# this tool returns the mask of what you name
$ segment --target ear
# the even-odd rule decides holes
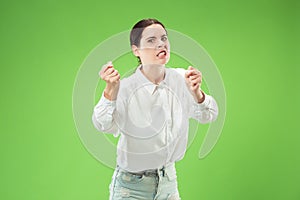
[[[136,57],[140,56],[138,47],[136,45],[132,45],[131,48],[133,53]]]

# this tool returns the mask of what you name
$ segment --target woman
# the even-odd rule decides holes
[[[164,25],[156,19],[143,19],[133,26],[130,35],[130,41],[133,54],[138,58],[140,64],[135,73],[128,77],[120,80],[120,75],[111,62],[103,66],[100,72],[100,76],[107,84],[100,100],[94,109],[93,118],[94,126],[101,132],[111,133],[116,136],[120,135],[117,152],[117,165],[110,186],[110,199],[114,200],[123,199],[162,199],[180,199],[178,189],[175,162],[182,159],[186,150],[188,134],[189,118],[193,118],[202,123],[206,123],[216,120],[218,109],[215,100],[200,89],[202,78],[201,72],[190,66],[187,70],[167,68],[165,66],[170,58],[170,46]]]

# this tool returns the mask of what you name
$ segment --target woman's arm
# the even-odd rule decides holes
[[[113,114],[116,108],[116,101],[120,85],[120,75],[117,70],[113,68],[113,66],[112,62],[108,62],[108,63],[104,65],[99,73],[100,77],[106,82],[106,86],[101,98],[97,105],[95,106],[94,111],[92,116],[92,120],[95,127],[100,131],[106,132],[108,133],[112,133],[116,135],[118,134],[118,129],[115,123],[113,118]]]
[[[190,103],[192,106],[189,113],[191,117],[195,119],[201,123],[206,123],[214,121],[217,118],[218,114],[218,107],[216,102],[214,98],[213,97],[206,94],[201,90],[202,78],[202,73],[198,70],[197,69],[190,66],[189,66],[187,71],[184,73],[186,85],[191,95],[189,95]]]
[[[202,103],[198,103],[192,98],[190,98],[191,103],[192,101],[192,106],[190,110],[190,117],[194,118],[195,119],[201,123],[208,123],[216,120],[216,119],[218,115],[218,107],[216,102],[214,98],[211,96],[203,93],[204,95],[204,100]]]
[[[100,100],[94,108],[92,119],[94,125],[97,130],[108,133],[113,133],[116,137],[119,133],[118,128],[113,118],[113,114],[115,110],[116,106],[116,101],[111,101],[106,98],[105,97],[103,92],[101,99]]]

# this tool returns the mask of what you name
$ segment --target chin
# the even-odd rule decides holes
[[[166,58],[157,60],[157,63],[160,64],[164,65],[168,63],[169,62],[169,58],[168,57]]]
[[[163,62],[161,64],[165,65],[169,62],[167,61]]]
[[[143,65],[165,65],[169,62],[169,58],[164,58],[166,59],[155,59],[151,61],[145,62],[143,63],[142,61]]]
[[[166,65],[169,61],[169,59],[164,59],[166,60],[161,60],[159,64],[161,64]]]

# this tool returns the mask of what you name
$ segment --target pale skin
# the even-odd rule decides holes
[[[141,72],[146,76],[148,80],[155,84],[159,84],[164,78],[165,74],[165,64],[169,61],[170,57],[170,46],[166,31],[161,25],[157,24],[153,24],[145,28],[142,34],[140,42],[140,46],[132,45],[132,51],[134,55],[139,57],[142,63],[142,67]],[[118,72],[113,66],[112,62],[108,62],[108,63],[104,65],[99,73],[100,77],[106,82],[106,86],[104,92],[104,96],[109,100],[113,101],[117,99],[120,83],[120,75]],[[196,102],[201,103],[205,100],[205,95],[203,91],[201,91],[202,75],[200,71],[190,65],[185,75],[185,81],[191,94]]]

